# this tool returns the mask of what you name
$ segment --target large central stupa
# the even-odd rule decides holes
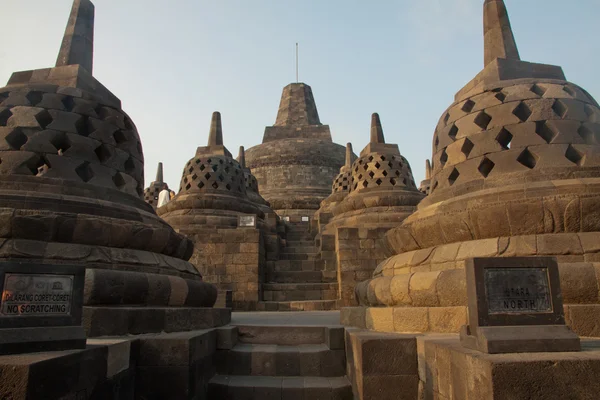
[[[313,215],[319,208],[320,202],[331,194],[331,182],[345,163],[345,147],[332,142],[329,126],[321,124],[310,86],[303,83],[292,83],[284,88],[275,125],[266,128],[262,144],[246,150],[246,163],[258,180],[261,194],[279,215],[294,218]]]

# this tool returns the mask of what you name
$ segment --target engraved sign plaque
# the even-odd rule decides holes
[[[521,313],[543,313],[552,312],[552,304],[550,287],[547,268],[520,268],[509,267],[505,268],[486,268],[484,272],[485,289],[488,303],[488,310],[489,314]]]
[[[238,219],[238,226],[241,227],[256,227],[256,216],[254,215],[240,215]]]
[[[35,316],[70,315],[73,286],[73,281],[74,277],[69,275],[45,275],[10,273],[6,273],[0,306],[0,317]]]
[[[24,353],[35,351],[54,351],[86,348],[85,332],[82,326],[83,300],[85,268],[77,265],[7,261],[0,263],[0,355]]]
[[[565,322],[558,266],[556,259],[552,257],[492,257],[467,259],[465,267],[467,288],[468,312],[468,324],[462,326],[460,333],[461,344],[467,348],[491,354],[511,353],[579,351],[581,349],[579,337],[569,329]]]

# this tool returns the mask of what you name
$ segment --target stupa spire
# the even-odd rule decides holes
[[[485,0],[484,5],[484,66],[486,66],[491,62],[498,58],[521,60],[515,40],[506,7],[503,0]]]
[[[311,87],[303,83],[292,83],[284,88],[281,99],[275,126],[286,126],[299,127],[311,125],[321,125],[316,105]]]
[[[427,159],[426,162],[426,176],[425,178],[426,180],[431,179],[431,174],[432,170],[431,163],[429,159]]]
[[[212,118],[208,143],[208,146],[223,146],[223,139],[221,119],[221,115],[219,112],[215,112],[212,114]]]
[[[159,162],[155,181],[157,183],[163,183],[163,163],[161,162]]]
[[[370,139],[370,143],[379,143],[384,144],[385,140],[381,123],[378,113],[373,113],[372,116],[371,122]]]
[[[56,63],[56,67],[71,65],[80,65],[91,74],[93,67],[93,56],[94,22],[95,8],[93,4],[90,0],[74,0],[70,15]]]
[[[245,150],[244,146],[240,146],[239,149],[238,159],[237,160],[239,164],[240,164],[242,168],[246,168],[245,157]]]
[[[351,143],[347,143],[346,148],[346,152],[345,165],[347,168],[351,168],[352,164],[353,152],[353,148]]]

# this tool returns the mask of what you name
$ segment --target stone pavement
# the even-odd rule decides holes
[[[312,312],[299,313],[295,312],[280,312],[276,313],[268,312],[232,312],[231,325],[253,325],[304,326],[335,326],[340,325],[340,311],[314,311]]]

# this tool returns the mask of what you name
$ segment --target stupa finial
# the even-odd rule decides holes
[[[245,157],[245,150],[244,146],[240,146],[239,149],[238,159],[237,159],[242,168],[246,168]]]
[[[381,123],[378,113],[373,113],[372,115],[370,135],[370,143],[385,143],[385,140]]]
[[[427,180],[431,179],[431,174],[432,170],[431,163],[429,159],[427,159],[426,162],[426,174],[425,179]]]
[[[345,165],[347,168],[351,168],[352,164],[353,148],[351,143],[347,143],[346,148],[346,152]]]
[[[515,40],[506,7],[503,0],[485,0],[484,7],[484,66],[486,66],[491,62],[498,58],[521,60]]]
[[[208,146],[216,146],[223,145],[223,139],[221,119],[221,115],[219,112],[215,112],[212,114],[212,118],[208,143]]]
[[[163,183],[163,163],[159,161],[158,165],[156,177],[155,182],[158,183]]]
[[[71,65],[80,65],[91,74],[93,67],[93,56],[94,22],[95,8],[93,4],[90,0],[74,0],[71,12],[59,53],[56,64],[57,67]]]

